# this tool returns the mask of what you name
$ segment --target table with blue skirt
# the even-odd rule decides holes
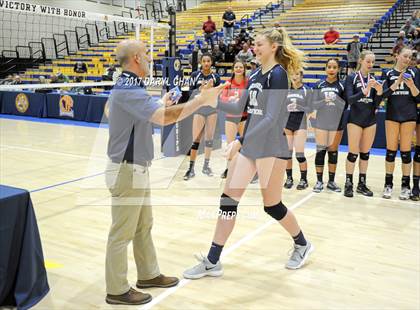
[[[28,91],[10,91],[8,92],[0,92],[0,109],[1,113],[23,116],[44,117],[51,118],[70,119],[79,121],[96,122],[107,122],[107,118],[104,115],[104,109],[108,98],[108,94],[102,95],[88,95],[66,92],[35,93]]]
[[[18,309],[28,309],[36,304],[49,292],[49,288],[40,237],[36,219],[29,192],[25,190],[8,186],[0,185],[0,308],[4,306],[17,306]]]

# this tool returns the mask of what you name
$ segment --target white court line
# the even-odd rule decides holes
[[[221,257],[223,258],[227,256],[239,247],[250,240],[254,238],[274,223],[278,223],[273,219],[270,220],[253,231],[244,236],[244,237],[236,242],[222,253]],[[173,294],[177,291],[191,282],[193,280],[187,279],[182,279],[177,286],[168,289],[161,294],[154,298],[151,302],[144,306],[138,309],[141,310],[146,310],[150,309],[160,303],[168,297]],[[312,192],[288,208],[291,210],[293,210],[299,207],[304,203],[313,197],[316,194]]]
[[[56,155],[62,155],[77,158],[83,159],[87,159],[91,158],[98,159],[106,161],[107,157],[92,156],[80,155],[62,152],[50,151],[33,148],[22,147],[16,146],[6,145],[2,144],[1,147],[7,149],[16,149],[26,151],[32,151],[49,154]]]

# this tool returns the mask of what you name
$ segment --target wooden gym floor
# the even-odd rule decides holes
[[[110,196],[105,187],[103,173],[106,161],[107,129],[2,118],[0,122],[0,183],[30,190],[39,225],[51,291],[34,309],[309,309],[420,309],[420,203],[398,201],[400,173],[398,159],[395,177],[396,183],[393,200],[380,199],[383,184],[384,156],[371,156],[367,182],[376,195],[371,199],[357,195],[352,199],[345,199],[342,194],[326,192],[315,194],[310,191],[284,190],[284,202],[288,207],[293,208],[306,235],[317,248],[303,269],[295,271],[283,269],[292,243],[286,233],[263,212],[258,185],[251,185],[242,202],[236,227],[225,249],[223,259],[225,274],[222,278],[206,278],[196,281],[183,280],[178,287],[171,289],[149,289],[155,300],[147,306],[110,306],[105,303],[104,260],[107,235],[110,224]],[[181,277],[184,269],[195,264],[194,253],[206,254],[212,237],[218,205],[223,183],[219,177],[225,166],[220,150],[214,152],[211,165],[216,174],[212,179],[201,175],[202,155],[197,162],[197,178],[187,182],[181,179],[189,161],[183,157],[165,158],[159,155],[159,135],[155,135],[156,158],[151,169],[154,222],[153,234],[162,273]],[[341,153],[336,182],[343,186],[345,153]],[[308,150],[310,187],[314,184],[313,150]],[[135,263],[130,253],[129,268],[129,281],[134,284],[136,280]],[[295,161],[295,180],[299,178]]]

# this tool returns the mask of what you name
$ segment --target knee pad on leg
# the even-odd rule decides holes
[[[205,142],[205,147],[210,148],[214,147],[213,146],[213,140],[208,140],[206,141]]]
[[[278,204],[270,207],[264,207],[264,211],[272,217],[278,221],[282,220],[286,215],[288,211],[287,207],[280,201]]]
[[[355,163],[358,157],[358,155],[354,153],[349,152],[347,156],[347,160],[352,163]]]
[[[389,162],[395,162],[396,155],[397,151],[394,151],[387,149],[386,154],[386,161]]]
[[[219,216],[221,216],[227,219],[231,219],[237,216],[237,209],[239,202],[233,199],[227,195],[223,193],[221,196],[220,201]]]
[[[302,153],[298,152],[294,155],[296,155],[296,158],[299,163],[303,163],[306,162],[306,158],[303,152]]]
[[[199,148],[199,144],[201,143],[197,142],[193,142],[191,148],[191,150],[198,150]]]
[[[321,150],[322,146],[317,146],[317,152],[315,158],[315,165],[318,166],[323,166],[325,163],[325,158],[326,152],[327,152],[325,148]]]
[[[405,152],[400,152],[401,158],[403,164],[410,164],[412,159],[411,158],[411,152],[409,151]]]
[[[337,164],[338,160],[338,151],[328,151],[328,163],[331,164]]]
[[[418,144],[415,148],[414,161],[414,162],[419,163],[420,163],[420,147]]]
[[[369,160],[370,154],[369,152],[365,153],[360,152],[362,153],[360,153],[360,158],[361,160],[365,160],[365,161]]]

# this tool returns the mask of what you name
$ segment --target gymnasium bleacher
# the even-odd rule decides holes
[[[235,28],[250,26],[254,29],[254,35],[265,28],[271,27],[276,22],[285,27],[293,39],[293,43],[306,53],[307,59],[307,66],[303,80],[310,86],[325,76],[324,69],[325,60],[331,57],[336,57],[341,60],[344,68],[346,64],[346,45],[356,33],[360,35],[361,42],[365,44],[371,44],[379,28],[390,20],[402,2],[391,0],[372,0],[368,2],[357,0],[336,0],[332,1],[312,0],[307,0],[294,6],[289,1],[276,3],[269,2],[265,0],[254,0],[250,1],[232,1],[228,3],[236,14],[238,22]],[[116,46],[121,40],[135,37],[134,32],[130,32],[125,35],[120,35],[105,42],[80,50],[74,55],[67,56],[62,59],[57,59],[36,68],[29,69],[20,75],[25,83],[33,83],[41,76],[48,78],[60,71],[72,80],[77,76],[81,76],[84,81],[100,81],[105,70],[113,61],[113,53]],[[221,17],[227,6],[226,2],[205,2],[196,7],[177,14],[177,45],[184,64],[184,75],[189,75],[191,71],[186,60],[196,44],[200,44],[203,40],[201,26],[210,14],[220,30],[222,23]],[[168,47],[167,38],[167,31],[162,29],[154,29],[154,50],[155,72],[157,76],[161,76],[161,67],[160,62]],[[325,47],[322,42],[323,34],[331,24],[340,32],[341,41],[333,47]],[[86,62],[88,69],[88,73],[73,73],[73,67],[76,61]],[[144,28],[140,35],[141,39],[150,43],[150,28]],[[384,59],[380,65],[376,66],[375,73],[379,76],[381,68],[389,67]],[[230,75],[230,70],[224,70],[224,80]],[[221,30],[217,36],[223,37]],[[222,66],[229,67],[229,64],[223,63]]]

